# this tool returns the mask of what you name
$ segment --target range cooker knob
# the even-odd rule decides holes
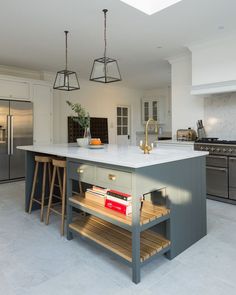
[[[234,150],[230,148],[228,151],[230,153],[234,152],[232,151]]]
[[[214,146],[213,148],[212,146],[211,151],[214,152],[215,150]]]
[[[207,151],[210,149],[207,147],[204,149]]]
[[[217,148],[216,151],[219,152],[220,152],[220,148]]]
[[[223,148],[223,152],[227,152],[227,149]]]
[[[205,148],[202,146],[201,145],[200,150],[203,150]]]

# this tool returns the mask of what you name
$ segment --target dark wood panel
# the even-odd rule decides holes
[[[108,130],[108,119],[106,118],[99,118],[94,117],[90,118],[90,123],[91,137],[94,138],[100,138],[103,143],[109,143]],[[72,117],[68,117],[68,142],[71,143],[76,142],[76,139],[83,136],[84,131],[77,122],[74,121]]]

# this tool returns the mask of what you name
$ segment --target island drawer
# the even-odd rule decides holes
[[[100,183],[105,187],[111,188],[130,189],[132,185],[132,174],[128,172],[125,172],[117,170],[110,169],[99,167],[97,167],[96,174],[96,180]]]
[[[69,162],[69,173],[71,178],[77,180],[81,180],[79,181],[90,183],[94,183],[95,179],[95,175],[96,171],[95,166],[92,165],[75,162]]]

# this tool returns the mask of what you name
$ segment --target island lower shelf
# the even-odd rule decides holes
[[[127,261],[131,263],[132,261],[132,239],[131,232],[128,231],[101,219],[94,216],[83,216],[85,217],[80,217],[73,221],[69,226],[72,231],[96,243],[112,252],[121,257]],[[144,262],[153,256],[157,254],[162,254],[168,251],[170,247],[170,241],[165,238],[161,235],[155,232],[150,230],[146,230],[141,233],[140,238],[140,262]]]
[[[132,226],[132,215],[125,215],[104,207],[104,205],[88,200],[82,196],[78,195],[74,195],[74,196],[68,199],[71,205],[76,207],[86,212],[94,215],[98,217],[102,216],[102,218],[112,223],[115,221],[118,222],[120,226],[124,225],[124,228],[130,230]],[[170,215],[170,210],[164,206],[153,205],[150,201],[144,201],[140,213],[140,226],[143,228],[140,230],[144,230],[154,225],[169,219]]]

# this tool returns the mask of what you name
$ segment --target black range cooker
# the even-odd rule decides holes
[[[194,143],[194,150],[206,151],[210,152],[206,159],[206,173],[207,191],[208,197],[219,200],[236,204],[236,141],[219,140],[218,138],[205,138],[198,140]]]

